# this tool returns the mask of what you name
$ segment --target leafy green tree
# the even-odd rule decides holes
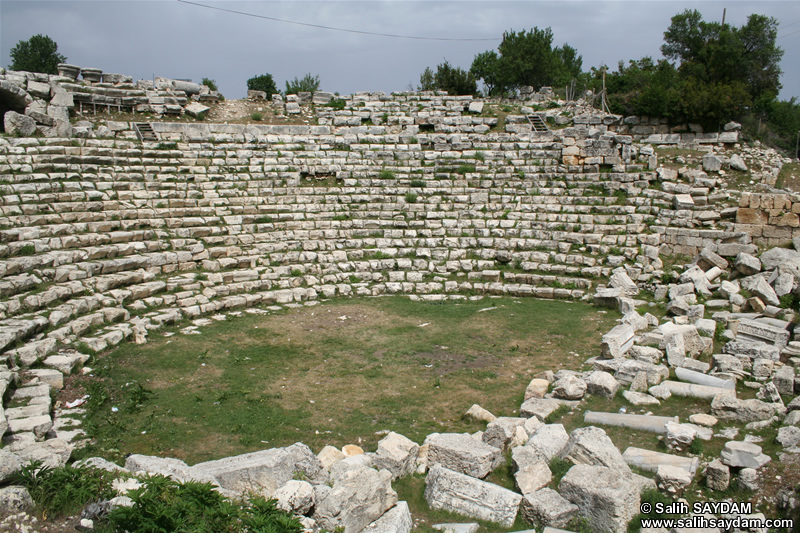
[[[495,89],[499,87],[501,83],[498,63],[499,59],[496,52],[492,50],[483,52],[475,56],[469,72],[477,79],[482,80],[487,94],[495,94]]]
[[[67,58],[58,52],[58,44],[49,37],[38,34],[25,41],[19,41],[10,51],[10,55],[12,62],[8,69],[51,74],[57,74],[57,64],[66,62]]]
[[[576,78],[581,74],[582,58],[573,47],[566,44],[561,47],[553,47],[553,36],[551,28],[539,29],[535,27],[529,31],[524,30],[518,33],[512,30],[504,33],[502,42],[498,47],[497,53],[489,51],[477,55],[473,61],[471,71],[477,78],[482,80],[490,94],[502,94],[508,91],[517,89],[522,86],[532,86],[537,87],[567,84],[572,78]]]
[[[267,99],[271,98],[272,95],[279,93],[273,78],[271,74],[268,73],[263,75],[253,77],[247,80],[247,86],[248,90],[253,90],[264,91],[267,95]]]
[[[302,79],[294,78],[291,82],[287,81],[286,86],[285,94],[297,94],[301,92],[307,92],[314,93],[319,90],[320,84],[320,79],[318,75],[314,77],[311,73],[307,73]]]
[[[435,73],[428,67],[423,73],[420,78],[420,90],[437,90],[446,91],[450,95],[474,95],[478,93],[476,77],[471,73],[460,68],[451,66],[447,60],[443,63],[438,65]]]
[[[751,100],[756,101],[767,95],[776,96],[781,89],[780,78],[782,72],[779,65],[784,51],[776,45],[778,23],[776,19],[751,13],[746,24],[738,28],[714,22],[705,22],[697,10],[687,10],[671,18],[671,24],[664,34],[664,45],[660,48],[666,58],[680,62],[679,70],[683,79],[695,78],[701,82],[718,85],[744,83]],[[740,87],[732,87],[724,91],[732,95],[740,93]]]
[[[434,91],[438,89],[436,87],[435,76],[433,72],[430,67],[426,67],[425,71],[421,74],[420,79],[420,83],[418,87],[418,91]]]

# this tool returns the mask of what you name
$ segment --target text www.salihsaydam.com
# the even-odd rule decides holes
[[[726,531],[735,528],[793,528],[793,519],[772,519],[745,517],[723,518],[718,518],[695,515],[689,518],[671,519],[642,519],[641,524],[642,528],[685,528],[690,529],[713,528],[721,528]]]

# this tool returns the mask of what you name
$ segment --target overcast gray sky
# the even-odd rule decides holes
[[[419,76],[426,66],[434,67],[445,59],[467,70],[476,54],[497,47],[504,31],[552,27],[555,45],[569,43],[583,58],[583,69],[606,64],[614,70],[619,61],[649,56],[660,58],[660,47],[671,17],[687,8],[699,9],[706,20],[720,20],[726,7],[728,24],[743,25],[751,12],[775,17],[780,22],[778,44],[784,49],[781,99],[800,95],[800,1],[607,1],[401,1],[247,1],[191,0],[196,3],[280,19],[369,32],[456,39],[494,39],[490,41],[442,41],[393,38],[322,29],[213,10],[173,0],[0,0],[0,65],[10,64],[9,50],[18,42],[39,33],[52,37],[71,64],[130,75],[139,80],[160,76],[198,80],[206,76],[216,80],[222,93],[231,99],[245,96],[247,78],[270,72],[281,90],[285,81],[309,72],[321,76],[321,89],[346,94],[358,91],[402,91],[419,82]]]

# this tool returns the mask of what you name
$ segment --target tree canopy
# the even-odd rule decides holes
[[[247,86],[248,90],[264,91],[267,95],[268,100],[274,94],[279,93],[273,78],[271,74],[267,73],[259,76],[255,76],[247,80]]]
[[[57,74],[57,65],[60,63],[65,63],[67,59],[64,55],[58,53],[58,44],[46,35],[36,34],[26,41],[19,41],[10,51],[10,56],[13,62],[9,65],[9,69],[50,74]]]
[[[477,55],[473,61],[470,71],[476,78],[482,80],[488,94],[497,95],[526,86],[540,87],[566,85],[573,78],[580,76],[582,67],[582,57],[578,55],[576,49],[566,44],[560,47],[553,47],[553,35],[550,28],[540,29],[535,27],[529,31],[524,30],[518,33],[512,30],[505,32],[497,51],[487,51]]]
[[[447,60],[443,63],[438,65],[435,74],[428,66],[420,77],[419,90],[426,91],[432,91],[437,90],[446,91],[450,95],[474,95],[478,93],[476,79],[473,74],[458,67],[451,66]]]
[[[665,57],[679,62],[679,71],[684,79],[694,78],[701,83],[716,85],[734,85],[742,82],[751,101],[758,102],[766,96],[773,100],[781,89],[780,76],[782,72],[779,65],[784,51],[776,45],[778,23],[776,19],[751,13],[746,24],[738,28],[725,24],[703,21],[701,14],[695,10],[687,10],[671,18],[671,24],[664,34],[664,45],[660,48]],[[739,93],[741,87],[734,90]]]

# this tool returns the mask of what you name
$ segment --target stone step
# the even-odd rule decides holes
[[[635,447],[628,447],[622,455],[628,465],[637,467],[647,471],[656,472],[661,465],[677,467],[686,470],[693,478],[697,470],[700,460],[696,457],[685,457],[648,450]]]

